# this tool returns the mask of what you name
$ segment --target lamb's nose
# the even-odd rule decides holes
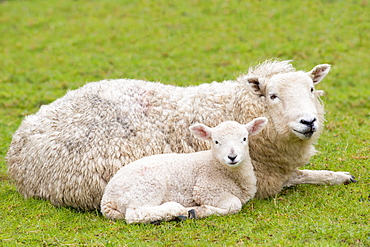
[[[315,118],[312,120],[301,119],[300,123],[308,126],[311,127],[315,124],[313,123],[318,119]]]
[[[228,155],[228,157],[232,163],[236,158],[238,156],[235,154],[232,154]]]

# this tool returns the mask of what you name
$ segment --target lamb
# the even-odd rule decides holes
[[[248,136],[257,134],[263,129],[268,120],[262,117],[253,120],[245,125],[232,121],[223,122],[213,129],[202,124],[191,125],[190,130],[195,136],[202,140],[210,141],[211,150],[185,154],[161,154],[142,158],[123,167],[115,174],[106,187],[101,204],[101,211],[107,218],[116,220],[125,219],[127,223],[144,223],[166,221],[172,220],[179,216],[186,217],[190,211],[200,219],[214,214],[223,215],[239,212],[244,204],[255,196],[256,190],[256,179],[249,154]]]
[[[310,72],[296,71],[289,61],[268,60],[254,67],[233,81],[206,83],[198,86],[180,87],[138,80],[121,79],[89,83],[78,89],[70,91],[63,97],[47,105],[42,106],[37,113],[27,116],[13,136],[6,158],[9,175],[14,180],[18,190],[25,198],[34,197],[50,200],[55,206],[68,206],[87,210],[100,208],[100,203],[105,187],[113,175],[123,166],[145,156],[167,153],[187,153],[209,149],[209,145],[195,138],[187,131],[188,127],[197,122],[213,127],[224,121],[248,122],[257,117],[267,117],[269,122],[260,135],[252,136],[250,140],[250,152],[257,179],[257,198],[264,198],[276,195],[286,186],[306,183],[319,184],[346,184],[355,180],[348,172],[297,170],[307,164],[315,152],[314,145],[323,129],[324,119],[324,109],[320,99],[322,92],[314,88],[328,73],[331,65],[325,64],[317,65]]]

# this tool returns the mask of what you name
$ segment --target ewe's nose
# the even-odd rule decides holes
[[[228,157],[232,163],[233,161],[234,163],[235,158],[236,160],[237,155],[235,154],[232,154],[228,155]]]
[[[314,118],[312,120],[302,119],[301,119],[300,123],[305,125],[309,127],[311,127],[315,124],[313,123],[318,119]]]

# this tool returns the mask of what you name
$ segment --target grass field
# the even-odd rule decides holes
[[[125,0],[99,1],[42,0],[4,1],[0,2],[0,240],[0,246],[228,246],[370,246],[370,33],[370,2],[366,0],[288,1],[226,1],[222,0],[204,1]],[[312,159],[308,169],[326,169],[351,172],[359,182],[343,186],[324,186],[302,185],[287,189],[274,198],[250,201],[239,214],[180,222],[170,222],[159,225],[132,225],[107,220],[98,212],[82,212],[67,208],[56,208],[46,201],[31,199],[26,200],[18,194],[14,185],[7,176],[5,158],[12,136],[25,116],[36,112],[42,104],[47,104],[64,95],[67,90],[78,88],[88,82],[111,78],[129,78],[142,79],[184,86],[234,78],[250,66],[269,58],[291,59],[298,70],[309,70],[319,63],[328,63],[332,65],[331,73],[316,87],[327,92],[324,101],[327,112],[326,128],[317,146],[320,153]]]

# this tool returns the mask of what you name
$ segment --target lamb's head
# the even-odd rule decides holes
[[[220,123],[217,127],[211,128],[203,124],[196,124],[191,126],[190,129],[193,134],[200,139],[210,141],[213,155],[219,162],[229,167],[236,167],[245,160],[250,160],[249,153],[248,136],[257,134],[264,128],[268,121],[267,118],[261,117],[253,120],[245,125],[240,124],[234,121],[228,121]]]
[[[323,108],[318,97],[322,95],[322,91],[316,91],[314,87],[317,84],[327,75],[330,70],[330,65],[325,64],[315,66],[310,72],[296,71],[291,71],[284,73],[278,73],[269,77],[247,76],[243,78],[243,81],[247,81],[254,93],[264,98],[268,113],[271,123],[279,134],[294,138],[298,138],[301,140],[308,140],[312,138],[316,132],[322,128],[323,123]]]

